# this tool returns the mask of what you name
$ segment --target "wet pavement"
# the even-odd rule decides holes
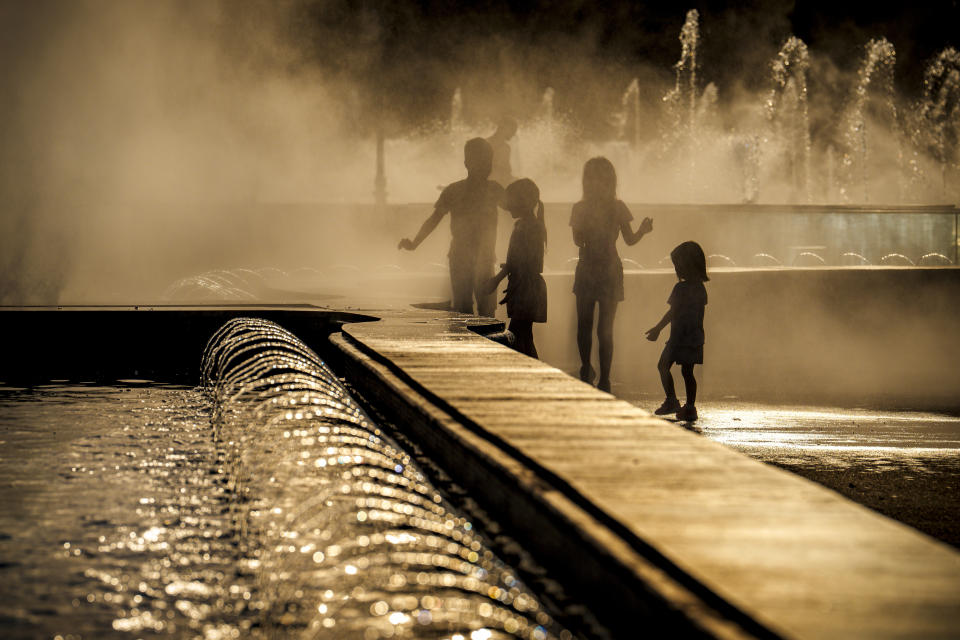
[[[857,502],[960,548],[960,416],[943,413],[767,403],[728,399],[698,402],[699,421],[684,426],[762,461],[791,471],[828,487]],[[662,398],[641,396],[630,399],[638,406],[649,409],[658,405]]]

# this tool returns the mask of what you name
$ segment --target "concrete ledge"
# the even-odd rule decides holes
[[[468,331],[469,319],[451,314],[413,312],[359,325],[348,325],[332,341],[345,356],[349,374],[388,406],[424,447],[455,474],[519,539],[550,556],[543,564],[568,572],[602,620],[625,638],[650,629],[718,637],[954,638],[960,626],[960,553],[801,478],[763,464],[651,416],[535,360],[529,359]]]
[[[565,582],[567,590],[576,594],[620,637],[630,637],[641,626],[688,637],[741,638],[774,636],[719,601],[723,614],[705,602],[710,596],[700,597],[661,567],[667,563],[653,564],[616,533],[607,518],[599,518],[543,479],[546,474],[533,463],[516,456],[470,429],[461,416],[452,415],[395,371],[342,336],[331,335],[331,342],[343,355],[342,366],[353,383],[377,399],[377,408],[401,424],[425,451],[449,468],[458,482],[470,488],[475,498],[509,526],[511,535],[521,540]]]

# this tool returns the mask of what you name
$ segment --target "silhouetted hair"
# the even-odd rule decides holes
[[[677,276],[682,280],[693,280],[708,281],[709,279],[706,272],[705,255],[699,244],[693,241],[687,241],[682,243],[672,250],[670,256],[675,268]]]
[[[492,168],[493,152],[492,147],[486,139],[477,137],[470,139],[465,143],[464,150],[464,161],[468,171],[480,170],[482,172],[485,168],[488,175]]]
[[[531,179],[523,178],[513,182],[506,188],[505,193],[506,208],[511,211],[514,206],[524,211],[534,212],[539,224],[544,245],[547,241],[547,235],[545,223],[544,206],[540,198],[540,192],[538,187]]]
[[[584,164],[582,181],[583,189],[583,199],[616,199],[617,178],[615,169],[611,162],[605,157],[599,156],[590,159]]]

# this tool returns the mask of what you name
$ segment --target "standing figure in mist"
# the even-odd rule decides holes
[[[595,373],[591,365],[592,335],[595,307],[599,307],[597,334],[599,346],[600,377],[597,386],[604,391],[610,391],[610,374],[613,352],[613,325],[618,303],[624,299],[623,268],[616,247],[618,236],[622,235],[626,244],[632,246],[653,229],[653,221],[645,217],[635,233],[631,230],[630,221],[634,218],[624,203],[616,197],[617,177],[612,163],[604,157],[595,157],[585,163],[583,171],[583,197],[573,208],[570,222],[574,242],[579,248],[579,259],[576,269],[574,285],[578,321],[577,341],[581,362],[580,379],[592,384]]]
[[[675,286],[668,299],[669,309],[658,324],[646,332],[648,340],[656,341],[660,332],[668,323],[671,327],[671,333],[658,363],[658,368],[666,396],[662,405],[654,411],[658,415],[677,413],[678,420],[695,421],[698,417],[695,405],[697,385],[694,375],[694,365],[703,363],[704,330],[703,322],[707,293],[703,283],[709,280],[706,272],[704,251],[697,242],[687,241],[677,246],[670,254],[679,281]],[[679,364],[686,389],[687,402],[682,408],[677,398],[673,379],[670,369],[674,363]]]
[[[514,349],[533,358],[538,358],[533,336],[533,323],[545,323],[547,319],[547,296],[546,283],[542,276],[546,235],[544,208],[537,185],[532,180],[524,178],[511,183],[506,189],[504,206],[516,221],[510,240],[506,261],[499,272],[486,285],[487,292],[495,292],[500,282],[508,276],[508,286],[501,304],[506,304],[510,324],[509,328],[515,339]]]
[[[441,193],[435,205],[434,211],[423,224],[413,240],[404,237],[397,248],[414,251],[436,227],[447,213],[451,214],[451,242],[448,256],[451,282],[453,310],[463,313],[474,314],[474,298],[476,298],[477,315],[493,317],[496,305],[495,294],[485,292],[484,286],[494,274],[495,252],[498,205],[502,202],[504,191],[500,184],[488,179],[492,168],[493,151],[489,143],[482,138],[474,138],[466,142],[464,149],[464,163],[467,170],[467,178],[448,185]]]
[[[498,120],[498,127],[494,134],[486,139],[493,149],[493,157],[491,179],[502,185],[510,185],[514,179],[511,164],[511,149],[508,143],[516,134],[519,125],[513,118],[506,116]]]

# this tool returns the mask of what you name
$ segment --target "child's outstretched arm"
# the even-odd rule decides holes
[[[625,243],[629,246],[635,245],[643,236],[649,233],[653,230],[653,222],[651,218],[645,217],[635,233],[630,229],[630,225],[628,221],[624,221],[621,225],[621,230]]]
[[[672,322],[673,310],[672,308],[667,311],[659,322],[645,333],[648,340],[653,341],[657,340],[662,329]]]
[[[446,212],[438,207],[424,222],[414,239],[404,238],[398,243],[398,249],[413,251],[428,237],[439,224]]]

